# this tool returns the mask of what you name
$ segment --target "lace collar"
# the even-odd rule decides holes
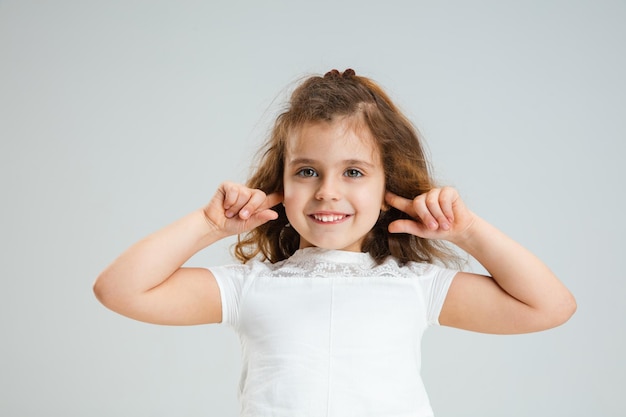
[[[272,265],[268,265],[270,269],[267,273],[274,276],[326,277],[333,276],[371,276],[380,274],[379,267],[368,253],[352,252],[348,251],[324,249],[315,247],[308,247],[296,251],[292,256],[285,260]]]
[[[298,264],[302,262],[312,261],[333,264],[356,264],[366,268],[374,267],[376,264],[369,253],[338,250],[325,249],[317,247],[306,247],[308,248],[298,249],[291,257],[286,260],[286,263],[294,263]]]

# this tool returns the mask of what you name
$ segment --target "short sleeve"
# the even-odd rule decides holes
[[[245,280],[249,275],[250,269],[244,265],[225,265],[227,266],[211,267],[209,269],[215,278],[219,288],[222,308],[222,322],[230,325],[236,327],[238,322],[239,314],[239,306],[243,290]]]
[[[427,322],[429,326],[439,326],[439,317],[449,289],[453,279],[458,272],[457,270],[447,269],[431,264],[414,264],[413,268],[419,268],[420,270],[415,272],[420,276],[419,282],[426,306]]]

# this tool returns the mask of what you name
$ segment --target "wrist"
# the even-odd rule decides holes
[[[181,220],[185,223],[185,228],[191,237],[193,235],[199,250],[201,249],[225,237],[227,237],[220,232],[218,227],[210,222],[206,217],[203,209],[197,209]]]
[[[212,221],[207,214],[205,207],[198,209],[191,214],[194,218],[195,228],[199,234],[199,239],[204,242],[205,241],[210,244],[226,237],[228,237],[219,226]]]
[[[469,220],[467,226],[452,239],[450,241],[454,244],[467,252],[471,252],[471,248],[476,246],[484,234],[489,232],[485,231],[491,226],[481,218],[470,212],[471,216],[471,220]]]

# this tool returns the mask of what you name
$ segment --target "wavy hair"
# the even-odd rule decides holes
[[[367,77],[357,76],[353,70],[347,69],[342,73],[334,69],[323,76],[312,76],[303,81],[292,93],[286,109],[278,116],[268,139],[261,150],[256,168],[247,183],[248,187],[259,189],[267,193],[282,192],[287,139],[306,123],[333,120],[338,117],[357,116],[369,130],[380,152],[384,168],[386,189],[409,200],[435,187],[429,163],[417,132],[409,120],[400,112],[380,86]],[[432,263],[438,261],[446,265],[459,263],[459,259],[455,252],[442,241],[424,239],[410,234],[388,232],[388,225],[395,220],[411,218],[406,214],[392,207],[382,212],[377,222],[362,243],[362,252],[368,252],[379,264],[388,256],[394,256],[402,263],[411,261]],[[234,248],[235,256],[244,263],[256,257],[275,263],[291,256],[299,247],[300,236],[288,223],[284,208],[281,203],[273,208],[279,215],[277,219],[264,224],[249,232],[239,236]]]

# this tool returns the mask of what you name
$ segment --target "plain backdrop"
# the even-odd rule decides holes
[[[131,243],[206,203],[222,180],[245,181],[253,156],[290,89],[305,76],[348,67],[379,82],[424,135],[440,183],[456,186],[472,209],[541,256],[578,298],[578,313],[563,327],[531,335],[491,336],[444,328],[429,329],[423,341],[423,375],[437,417],[626,416],[623,394],[626,387],[626,287],[624,270],[626,97],[626,3],[622,1],[206,1],[120,0],[98,1],[0,1],[0,155],[1,161],[0,416],[236,416],[240,352],[237,338],[227,326],[163,327],[134,322],[107,310],[93,296],[91,286],[98,273]],[[233,262],[226,240],[193,257],[189,264],[206,266]]]

